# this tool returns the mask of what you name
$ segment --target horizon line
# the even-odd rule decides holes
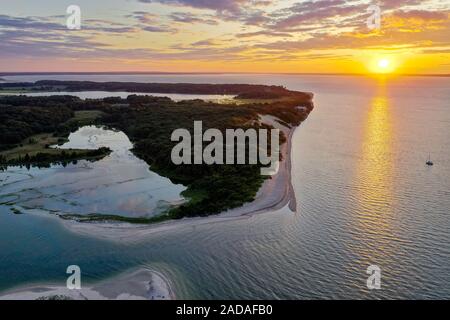
[[[450,74],[422,73],[410,73],[400,74],[392,73],[394,74],[360,73],[315,73],[293,72],[223,72],[219,71],[207,72],[175,72],[153,71],[48,71],[26,72],[0,72],[0,76],[31,75],[198,75],[231,74],[243,74],[256,75],[261,74],[284,75],[303,75],[320,76],[325,75],[330,76],[409,76],[440,77],[450,77]]]

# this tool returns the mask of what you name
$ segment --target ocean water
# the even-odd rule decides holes
[[[151,235],[144,242],[118,243],[70,233],[51,215],[33,214],[13,215],[7,206],[0,206],[0,290],[35,282],[65,282],[65,270],[69,264],[79,264],[84,281],[96,281],[140,265],[150,266],[170,278],[178,298],[328,299],[337,298],[364,299],[450,298],[450,109],[450,79],[425,77],[374,78],[330,76],[272,75],[186,75],[178,76],[106,76],[111,81],[135,81],[278,84],[296,90],[312,91],[315,95],[315,109],[293,135],[292,178],[298,204],[298,211],[281,210],[237,220],[180,229]],[[368,290],[366,268],[371,265],[380,266],[382,273],[380,290]],[[75,78],[102,81],[102,76],[79,76]],[[425,162],[430,154],[435,163],[434,167],[426,167]],[[59,77],[45,75],[45,80]]]

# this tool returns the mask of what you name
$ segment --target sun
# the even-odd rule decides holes
[[[389,58],[383,57],[379,57],[372,60],[369,66],[369,71],[370,69],[372,73],[380,74],[384,74],[393,73],[395,70],[395,64],[393,60]]]
[[[380,59],[377,64],[381,71],[382,70],[387,70],[390,65],[390,61],[387,59]]]

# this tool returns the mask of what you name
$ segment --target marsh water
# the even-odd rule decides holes
[[[92,214],[117,215],[129,217],[150,217],[158,215],[184,200],[180,193],[186,189],[181,185],[173,185],[170,180],[152,172],[144,161],[139,159],[131,152],[132,144],[126,135],[122,132],[95,126],[85,126],[70,134],[68,143],[55,147],[63,149],[84,149],[93,150],[103,147],[109,147],[112,152],[104,158],[96,162],[84,161],[78,161],[65,165],[54,165],[47,169],[13,167],[1,175],[0,203],[6,203],[20,211],[37,209],[41,211],[58,212],[58,214],[78,214],[85,215]]]
[[[231,95],[221,95],[207,94],[199,96],[194,94],[178,94],[170,93],[172,94],[152,93],[133,92],[117,91],[113,92],[103,91],[64,91],[42,92],[28,92],[26,91],[14,93],[2,92],[0,90],[0,95],[24,95],[28,96],[37,97],[57,95],[59,96],[64,95],[69,95],[78,97],[81,99],[101,99],[109,97],[119,97],[125,99],[130,95],[150,95],[160,97],[168,97],[175,101],[190,100],[199,98],[206,101],[218,102],[222,102],[227,101],[234,97]]]
[[[315,92],[315,107],[309,118],[296,130],[293,138],[292,179],[298,203],[298,211],[293,213],[286,209],[232,221],[181,228],[151,235],[142,242],[119,243],[71,233],[55,218],[49,214],[34,213],[14,215],[8,205],[0,205],[0,290],[35,282],[54,282],[64,284],[68,264],[80,265],[84,281],[96,281],[141,265],[149,266],[165,274],[171,281],[178,298],[271,298],[280,299],[348,298],[450,298],[450,78],[425,77],[370,78],[358,77],[282,75],[183,75],[178,76],[132,75],[100,76],[41,76],[3,77],[7,80],[65,79],[103,81],[238,83],[255,83],[284,85],[291,89]],[[62,174],[67,179],[77,180],[79,164],[40,170],[12,169],[20,177],[37,176],[41,182],[35,185],[17,179],[18,188],[46,189],[38,187]],[[104,199],[103,205],[119,208],[116,201],[129,193],[141,201],[138,182],[113,185],[114,192],[109,193],[94,189],[92,199]],[[378,265],[382,271],[382,289],[371,291],[366,286],[368,265]],[[0,172],[1,194],[16,183],[5,182],[5,177],[13,172]],[[58,197],[46,197],[45,206],[70,206],[58,202]],[[101,174],[91,182],[101,186],[105,174]],[[424,165],[430,153],[435,164],[432,168]],[[181,190],[167,182],[167,186],[176,194]],[[75,194],[71,195],[69,186],[69,202],[77,199]],[[143,180],[153,185],[151,177]],[[101,161],[87,165],[102,165]],[[53,192],[64,191],[58,187]]]

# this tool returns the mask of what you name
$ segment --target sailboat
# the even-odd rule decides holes
[[[431,161],[431,157],[430,154],[426,163],[426,165],[431,166],[435,165],[434,164],[432,160]]]

